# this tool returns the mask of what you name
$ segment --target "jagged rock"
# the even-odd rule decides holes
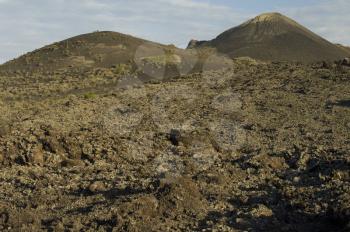
[[[62,167],[77,167],[75,166],[81,167],[85,165],[85,164],[82,160],[76,159],[67,159],[61,162],[61,164]]]
[[[44,164],[44,154],[41,146],[36,146],[38,147],[35,147],[29,156],[29,163],[33,164],[42,165]]]
[[[200,41],[192,39],[189,43],[187,47],[187,49],[191,49],[196,48],[201,45],[205,43],[207,41]]]
[[[180,142],[181,136],[181,132],[179,130],[173,129],[170,131],[169,138],[173,145],[178,146]]]
[[[101,192],[106,190],[105,184],[101,181],[95,181],[97,182],[93,182],[89,187],[89,191],[93,192],[91,193]]]
[[[1,165],[0,186],[0,230],[26,231],[55,230],[66,229],[76,231],[171,231],[175,230],[222,231],[240,230],[265,231],[288,227],[285,231],[296,230],[302,231],[326,229],[333,231],[342,231],[349,215],[345,210],[349,209],[350,191],[348,168],[349,135],[350,121],[348,98],[349,83],[345,80],[349,75],[350,69],[320,68],[321,64],[311,65],[278,62],[274,63],[234,59],[231,69],[208,71],[173,79],[166,82],[142,83],[141,87],[116,90],[114,85],[117,80],[95,75],[95,71],[65,71],[52,74],[32,75],[25,77],[0,77],[2,95],[10,98],[0,106],[3,119],[11,114],[11,133],[0,137],[0,150],[6,158]],[[82,96],[92,89],[98,93],[93,101],[88,101]],[[39,219],[19,222],[18,218],[26,218],[25,210]],[[105,125],[112,121],[116,127],[112,130],[107,130]],[[114,111],[122,106],[124,117]],[[79,220],[81,224],[77,230],[74,225]],[[324,105],[328,104],[333,107],[327,110]],[[66,106],[68,99],[74,103]],[[301,90],[304,94],[296,94]]]
[[[350,58],[344,58],[341,63],[343,66],[350,66]]]

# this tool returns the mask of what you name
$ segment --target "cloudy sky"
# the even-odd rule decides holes
[[[185,47],[191,38],[200,39],[210,39],[227,29],[237,25],[250,18],[264,12],[278,11],[291,17],[332,42],[350,45],[350,0],[255,0],[147,0],[28,0],[0,0],[0,63],[16,57],[32,50],[57,41],[80,34],[100,30],[108,30],[120,32],[167,44],[174,44],[180,47]]]

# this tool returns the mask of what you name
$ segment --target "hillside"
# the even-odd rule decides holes
[[[341,44],[336,44],[337,46],[343,50],[345,50],[348,54],[349,57],[350,55],[350,47],[349,46],[345,46]]]
[[[258,16],[238,26],[226,31],[211,41],[198,41],[200,42],[190,41],[189,48],[210,47],[214,47],[221,53],[227,54],[231,57],[242,57],[246,56],[260,60],[275,61],[290,61],[311,62],[325,60],[337,60],[346,57],[348,53],[342,49],[331,43],[307,29],[293,20],[279,13],[266,13]]]
[[[80,69],[105,68],[118,67],[122,65],[134,71],[138,69],[147,69],[146,72],[154,72],[158,69],[164,69],[165,66],[170,65],[181,66],[181,68],[187,72],[195,66],[197,57],[190,52],[177,48],[172,45],[164,45],[146,40],[115,32],[104,31],[80,35],[63,41],[52,44],[28,53],[18,58],[8,62],[0,66],[0,71],[5,72],[41,72],[62,70],[75,68]]]
[[[54,75],[56,72],[69,74],[73,69],[75,73],[81,70],[86,71],[98,69],[103,69],[108,72],[112,71],[115,75],[122,74],[126,74],[141,77],[145,80],[169,78],[209,69],[213,70],[221,68],[232,60],[217,54],[211,49],[204,49],[199,52],[194,50],[187,50],[178,48],[173,45],[165,45],[150,41],[115,32],[105,31],[80,35],[63,41],[54,43],[26,54],[16,59],[10,61],[0,66],[0,74],[6,76],[10,76],[19,74],[34,77],[33,73],[40,74],[47,74]]]
[[[1,68],[3,70],[23,70],[30,71],[36,69],[44,69],[46,70],[64,68],[71,66],[90,67],[109,67],[117,63],[127,63],[131,58],[132,60],[133,53],[141,44],[147,41],[130,36],[114,32],[93,32],[95,33],[84,34],[59,42],[52,44],[28,53],[18,58],[4,64]]]

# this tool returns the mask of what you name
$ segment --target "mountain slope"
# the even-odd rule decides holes
[[[310,62],[322,60],[335,60],[343,58],[347,56],[347,52],[312,32],[291,19],[279,13],[269,13],[260,15],[255,18],[248,21],[221,34],[216,38],[210,41],[205,42],[201,41],[197,43],[191,40],[190,47],[203,47],[207,46],[216,48],[218,52],[226,54],[232,57],[237,57],[248,56],[256,59],[272,61],[293,61]]]
[[[8,62],[0,66],[0,71],[19,71],[23,72],[42,71],[54,71],[59,69],[76,68],[108,68],[123,64],[127,64],[136,67],[137,59],[150,58],[146,61],[157,61],[158,63],[173,62],[177,61],[181,62],[189,52],[185,50],[177,48],[171,45],[163,45],[116,32],[104,31],[80,35],[66,40],[49,45],[26,54],[18,58]]]
[[[343,44],[336,44],[337,46],[348,53],[348,56],[350,56],[350,47],[342,45]]]
[[[144,41],[133,37],[113,32],[96,32],[77,36],[60,42],[52,44],[28,53],[18,58],[8,62],[1,66],[1,70],[20,70],[29,71],[39,69],[49,69],[47,70],[69,67],[69,66],[96,67],[102,67],[110,65],[116,62],[127,62],[131,55],[130,51],[134,50]]]

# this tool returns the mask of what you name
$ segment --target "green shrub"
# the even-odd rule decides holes
[[[114,70],[115,73],[119,75],[125,75],[130,74],[132,70],[132,66],[129,64],[120,64],[113,66]]]
[[[93,99],[97,97],[98,96],[94,93],[89,92],[91,93],[85,93],[84,96],[85,99]]]

